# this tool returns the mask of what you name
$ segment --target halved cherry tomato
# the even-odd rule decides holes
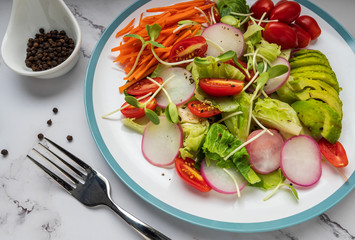
[[[268,18],[271,12],[274,7],[274,3],[270,0],[258,0],[251,6],[250,11],[251,12],[252,12],[254,17],[258,19],[260,19],[264,13],[265,11],[266,13],[264,19]]]
[[[137,119],[142,117],[145,116],[145,113],[143,108],[137,108],[133,106],[128,104],[129,103],[124,103],[121,107],[121,112],[125,117],[129,118],[133,118]],[[147,104],[146,108],[152,110],[153,110],[156,108],[157,104],[156,100],[154,98]],[[149,96],[145,98],[138,101],[142,104],[144,103],[149,99],[151,98]],[[123,108],[123,107],[127,105],[128,105],[127,107]],[[137,98],[139,98],[138,95]]]
[[[154,93],[159,87],[158,85],[148,79],[143,79],[139,81],[127,88],[126,92],[131,95],[138,96],[143,96],[149,93]],[[163,79],[159,77],[155,77],[154,80],[160,84],[164,83],[163,82]]]
[[[243,88],[244,84],[244,82],[240,80],[233,79],[217,78],[203,78],[199,80],[199,86],[203,91],[212,96],[228,96],[235,95],[241,92]]]
[[[327,139],[321,138],[318,142],[319,147],[321,152],[326,159],[334,166],[340,168],[340,167],[344,167],[348,165],[348,160],[346,152],[344,148],[340,142],[338,141],[334,144],[331,143],[326,140]]]
[[[221,17],[217,8],[215,4],[212,8],[213,10],[213,14],[214,20],[217,22],[215,23],[219,23],[221,18]],[[211,8],[210,9],[204,10],[205,14],[209,17],[210,16]],[[212,2],[214,1],[210,1],[206,2],[206,4],[214,3]]]
[[[307,15],[302,15],[296,19],[295,23],[301,27],[310,34],[312,40],[318,38],[321,33],[321,29],[318,24],[316,20],[312,17]]]
[[[198,171],[194,168],[195,162],[194,160],[189,158],[185,158],[185,160],[181,158],[175,158],[175,167],[178,174],[182,179],[185,182],[196,189],[202,192],[207,192],[211,190],[211,188],[206,182]]]
[[[298,47],[301,48],[305,48],[310,43],[311,39],[311,37],[309,33],[307,32],[301,27],[296,24],[292,24],[291,26],[296,33],[297,37]]]
[[[219,109],[212,106],[206,103],[205,103],[198,101],[190,101],[188,105],[188,109],[189,109],[191,113],[199,117],[204,117],[206,118],[214,116],[220,114],[221,112]]]
[[[297,47],[298,43],[297,42],[297,36],[295,31],[288,25],[284,23],[280,22],[269,22],[266,26],[264,31],[263,32],[263,36],[265,40],[271,43],[275,43],[281,46],[281,49],[288,49]]]
[[[170,52],[169,59],[170,62],[177,62],[185,60],[203,56],[207,50],[207,43],[204,37],[200,36],[197,36],[182,40],[173,45],[173,46]]]
[[[277,20],[284,23],[289,24],[295,20],[300,16],[301,11],[301,7],[299,3],[292,1],[285,1],[277,4],[272,10],[270,14],[270,19],[273,20]]]

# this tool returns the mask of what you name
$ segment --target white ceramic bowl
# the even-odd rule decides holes
[[[13,0],[13,3],[11,15],[7,30],[4,37],[1,48],[2,56],[6,65],[11,69],[19,74],[39,78],[52,78],[60,76],[66,73],[74,67],[79,58],[78,52],[79,52],[81,44],[81,30],[74,16],[66,5],[62,0]],[[47,70],[39,71],[32,71],[32,69],[27,67],[25,63],[28,38],[34,38],[36,33],[38,33],[40,28],[43,28],[47,33],[51,30],[62,30],[66,31],[67,35],[75,41],[75,48],[69,57],[63,62],[57,66]]]

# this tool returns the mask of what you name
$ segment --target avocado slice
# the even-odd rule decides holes
[[[292,75],[294,73],[311,72],[325,72],[336,77],[335,73],[334,72],[330,67],[322,65],[309,65],[307,66],[303,66],[292,69],[290,73]]]
[[[339,91],[339,84],[336,77],[335,76],[325,72],[314,72],[306,71],[308,72],[303,72],[293,73],[292,76],[295,80],[299,78],[307,78],[315,80],[320,80],[328,84],[334,88],[338,93]]]
[[[295,91],[290,83],[294,80],[293,79],[291,75],[288,80],[283,84],[281,88],[279,88],[276,92],[280,100],[289,104],[290,104],[294,102],[298,99],[295,93],[294,93]]]
[[[295,93],[299,101],[304,101],[310,99],[316,99],[321,101],[327,104],[332,108],[338,113],[341,118],[342,116],[342,102],[339,97],[331,96],[328,92],[323,90],[319,90],[305,89],[305,90],[298,92]]]
[[[341,132],[342,127],[341,118],[338,113],[327,104],[314,99],[310,99],[305,101],[297,101],[291,105],[297,113],[300,120],[311,132],[314,137],[322,136],[330,142],[335,143],[339,139]]]
[[[292,58],[289,60],[291,68],[292,69],[299,67],[313,65],[323,65],[329,67],[330,67],[329,63],[326,59],[318,57],[310,56],[310,57],[294,58]]]
[[[307,88],[309,88],[313,90],[323,90],[327,92],[331,95],[335,97],[338,97],[339,95],[337,91],[332,87],[328,84],[320,80],[315,80],[307,78],[299,78],[295,79],[297,80],[289,81],[290,86],[291,86],[293,91],[297,91],[295,92],[301,91]]]
[[[312,49],[300,49],[300,50],[293,52],[292,55],[294,57],[303,56],[307,54],[312,54],[317,55],[323,58],[327,58],[326,57],[321,51]]]

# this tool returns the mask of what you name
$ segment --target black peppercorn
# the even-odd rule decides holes
[[[42,133],[39,133],[37,136],[39,140],[43,140],[44,136]]]
[[[74,138],[70,135],[66,135],[68,136],[66,137],[69,142],[71,142],[73,139]]]
[[[58,108],[54,107],[52,110],[54,114],[55,112],[55,114],[58,113]]]
[[[7,156],[8,154],[8,150],[4,149],[3,150],[2,148],[1,153],[3,156]]]
[[[58,65],[67,59],[73,51],[75,47],[73,39],[69,38],[64,30],[59,31],[57,30],[52,30],[46,34],[44,29],[40,27],[39,33],[35,34],[35,38],[29,38],[27,44],[25,64],[34,71],[40,71],[49,69]]]

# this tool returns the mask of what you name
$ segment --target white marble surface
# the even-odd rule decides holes
[[[354,208],[355,196],[354,190],[338,204],[320,216],[295,226],[276,231],[261,233],[246,234],[223,232],[192,225],[160,211],[134,194],[113,172],[103,159],[92,138],[85,116],[83,92],[86,68],[92,51],[104,30],[116,17],[119,13],[133,2],[128,0],[65,0],[81,26],[83,37],[82,48],[77,66],[65,76],[49,80],[42,80],[19,76],[6,67],[0,56],[0,149],[6,149],[10,152],[7,157],[0,156],[0,240],[36,239],[41,240],[86,239],[90,240],[99,239],[141,239],[128,225],[107,208],[88,209],[71,197],[52,181],[25,157],[35,143],[40,132],[60,143],[92,165],[111,181],[113,198],[119,205],[172,238],[177,240],[250,239],[288,239],[292,240],[305,239],[355,239]],[[346,27],[351,34],[355,36],[354,16],[355,0],[314,0],[312,1],[327,11]],[[3,38],[10,15],[12,0],[0,0],[0,39]],[[65,139],[69,133],[75,139],[70,143]],[[51,111],[55,106],[60,110],[56,115]],[[47,119],[52,119],[52,126],[47,125]]]

